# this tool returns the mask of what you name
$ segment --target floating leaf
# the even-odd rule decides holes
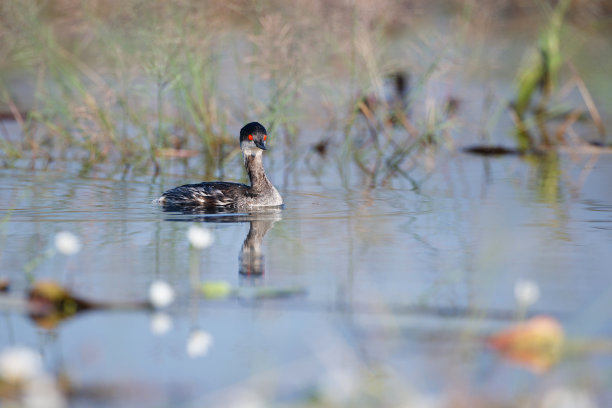
[[[224,281],[213,281],[201,284],[201,290],[205,298],[210,299],[221,299],[225,298],[229,296],[234,292],[230,284]]]
[[[487,344],[494,349],[503,357],[536,373],[544,373],[559,361],[564,341],[564,332],[560,323],[554,318],[547,316],[538,316],[499,332],[487,339]]]
[[[254,298],[259,299],[265,299],[284,298],[291,297],[304,294],[307,292],[302,288],[273,288],[267,287],[257,289],[253,295]]]
[[[71,317],[79,311],[88,309],[92,307],[90,303],[76,298],[67,290],[54,281],[38,281],[33,284],[28,293],[28,307],[31,318],[42,327],[47,328],[55,328],[59,322],[67,318]]]
[[[74,296],[71,292],[54,281],[46,280],[34,282],[28,292],[27,306],[30,317],[41,327],[48,329],[55,328],[60,322],[73,316],[80,312],[95,309],[131,309],[150,308],[149,302],[117,303],[107,303],[95,302]]]
[[[276,288],[272,287],[252,288],[232,288],[230,284],[224,281],[205,282],[201,286],[201,290],[205,298],[210,299],[222,299],[231,296],[244,299],[272,299],[285,298],[303,294],[306,292],[303,288],[292,287]]]

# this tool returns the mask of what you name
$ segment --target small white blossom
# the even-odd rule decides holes
[[[150,285],[149,292],[149,299],[151,303],[154,307],[161,308],[169,306],[174,300],[175,294],[174,290],[171,285],[164,281],[160,280],[156,280]]]
[[[194,225],[189,228],[187,235],[190,243],[194,248],[199,249],[204,249],[212,245],[214,241],[214,235],[210,230]]]
[[[66,255],[71,255],[75,254],[79,252],[81,248],[81,244],[79,238],[74,234],[68,231],[59,231],[55,236],[54,242],[56,248],[61,254]]]
[[[543,408],[597,408],[597,405],[594,399],[590,394],[583,390],[562,387],[558,388],[554,388],[546,392],[540,406]]]
[[[58,387],[56,382],[50,375],[41,375],[28,382],[24,388],[23,401],[23,407],[28,408],[63,408],[68,406],[66,399]]]
[[[242,387],[239,387],[230,389],[230,395],[227,395],[223,400],[223,406],[230,408],[263,408],[267,406],[263,398],[254,390],[250,388]]]
[[[523,307],[528,307],[532,305],[538,301],[540,294],[539,286],[534,281],[521,279],[522,280],[517,281],[514,288],[514,292],[515,298],[518,304]]]
[[[168,314],[161,312],[156,312],[151,319],[151,332],[156,335],[163,335],[170,331],[173,325],[172,318]]]
[[[349,401],[351,397],[357,393],[359,385],[358,377],[356,373],[350,370],[337,368],[329,371],[322,377],[322,381],[320,385],[322,393],[325,399],[329,400],[335,404],[342,405]]]
[[[41,357],[38,353],[26,347],[14,347],[3,350],[0,354],[0,379],[9,382],[26,382],[42,374],[43,370],[43,365]]]
[[[214,341],[212,335],[205,331],[201,330],[194,330],[190,335],[187,344],[187,353],[189,357],[193,358],[205,355],[207,354]]]

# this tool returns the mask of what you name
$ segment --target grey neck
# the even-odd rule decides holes
[[[262,154],[259,152],[255,154],[245,153],[244,156],[245,167],[249,177],[251,185],[251,188],[255,191],[263,191],[270,188],[271,184],[267,178],[265,174],[264,166],[263,165]]]

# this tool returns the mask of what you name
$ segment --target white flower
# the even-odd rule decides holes
[[[514,288],[514,292],[515,298],[518,304],[523,307],[528,307],[536,303],[540,295],[540,291],[538,285],[534,281],[521,279],[522,280],[517,281]]]
[[[23,407],[28,408],[62,408],[68,405],[65,397],[58,388],[57,384],[51,376],[47,375],[42,375],[28,382],[24,388],[23,403]]]
[[[194,225],[189,228],[187,235],[190,243],[194,248],[199,249],[204,249],[210,246],[214,241],[214,236],[210,230]]]
[[[335,404],[341,405],[345,403],[358,392],[358,381],[357,374],[350,370],[337,368],[329,371],[322,377],[322,381],[320,385],[322,393],[326,399]]]
[[[583,390],[560,387],[561,388],[554,388],[546,392],[540,406],[543,408],[597,408],[597,405],[594,399],[590,394]]]
[[[55,236],[54,242],[57,250],[62,254],[67,255],[71,255],[75,254],[79,252],[81,248],[81,244],[79,238],[74,234],[68,231],[59,231]]]
[[[38,353],[26,347],[14,347],[3,350],[0,354],[0,379],[9,382],[23,382],[28,381],[42,374],[43,370],[43,365],[41,357]]]
[[[229,395],[224,396],[222,404],[217,404],[230,408],[263,408],[267,406],[263,398],[255,390],[244,387],[234,387],[229,390]]]
[[[172,319],[168,314],[161,312],[156,312],[151,319],[151,323],[150,327],[153,334],[157,335],[161,335],[165,334],[172,329],[173,324]]]
[[[212,335],[205,331],[201,330],[194,330],[190,335],[187,344],[187,353],[189,357],[193,358],[201,356],[206,355],[208,351],[212,345],[214,341]]]
[[[149,299],[151,303],[154,307],[161,308],[168,306],[174,301],[175,294],[174,290],[167,282],[160,280],[156,280],[150,285],[149,292]]]

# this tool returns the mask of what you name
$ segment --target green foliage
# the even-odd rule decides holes
[[[376,186],[404,180],[414,189],[420,185],[412,171],[432,168],[431,151],[452,144],[451,134],[457,127],[451,94],[442,99],[432,95],[429,84],[447,71],[456,51],[453,42],[441,45],[434,39],[402,34],[403,43],[394,38],[393,30],[409,30],[412,17],[400,4],[391,1],[374,8],[361,1],[330,5],[323,2],[307,2],[294,6],[275,1],[269,3],[172,1],[160,2],[121,2],[121,7],[89,2],[42,2],[38,0],[9,1],[0,5],[0,73],[3,79],[0,106],[18,105],[8,77],[26,78],[33,88],[34,103],[20,106],[24,111],[20,139],[0,136],[0,159],[7,167],[24,158],[52,163],[62,160],[80,161],[84,174],[101,163],[109,163],[119,169],[158,174],[165,171],[170,158],[198,157],[198,171],[208,178],[222,174],[229,163],[240,169],[235,131],[247,121],[257,120],[267,125],[276,154],[269,156],[272,161],[282,158],[284,170],[296,167],[306,155],[313,172],[321,174],[321,166],[336,166],[345,186],[357,174],[361,185]],[[561,0],[553,10],[546,28],[540,35],[536,52],[520,71],[514,108],[519,149],[528,151],[536,145],[529,131],[548,117],[548,99],[562,64],[560,38],[570,0]],[[385,100],[384,80],[401,71],[412,80],[403,104]],[[538,91],[541,95],[538,107],[533,107]]]
[[[518,115],[522,118],[529,107],[534,93],[539,89],[543,95],[548,95],[554,87],[563,61],[560,48],[560,39],[564,18],[567,10],[572,0],[562,0],[557,5],[553,11],[547,26],[539,36],[537,50],[529,57],[528,62],[524,65],[519,73],[517,98],[515,104],[515,108]]]
[[[558,74],[563,62],[560,46],[560,40],[564,19],[571,0],[562,0],[556,6],[552,12],[546,28],[540,34],[537,47],[530,55],[521,68],[518,75],[517,95],[513,108],[518,120],[517,135],[518,149],[523,150],[534,149],[534,143],[528,132],[524,121],[526,113],[530,110],[535,93],[539,91],[541,95],[540,108],[544,108],[557,80]]]
[[[379,61],[385,60],[384,49],[377,46],[387,41],[386,20],[393,16],[392,9],[371,10],[361,3],[338,6],[331,9],[340,24],[331,27],[324,21],[311,18],[310,14],[322,12],[317,4],[304,4],[297,8],[284,6],[241,4],[239,13],[225,4],[174,1],[153,3],[129,2],[117,7],[87,2],[47,3],[34,0],[3,2],[0,34],[11,41],[0,46],[0,73],[10,73],[18,69],[34,86],[34,105],[28,106],[23,130],[23,144],[15,145],[11,140],[1,140],[3,162],[10,165],[16,157],[46,158],[48,163],[61,159],[81,161],[85,173],[100,163],[111,163],[134,169],[152,168],[154,174],[162,172],[167,157],[184,157],[194,152],[200,155],[206,178],[221,172],[228,162],[239,159],[234,130],[250,119],[264,122],[274,138],[273,146],[280,147],[287,163],[296,163],[300,157],[300,135],[304,123],[315,122],[320,128],[350,130],[354,121],[354,93],[380,93],[380,82],[390,69]],[[390,127],[376,125],[377,138],[389,140],[387,147],[376,146],[373,165],[368,150],[354,151],[348,155],[358,168],[388,169],[370,179],[372,185],[406,171],[402,160],[415,150],[402,141],[397,142],[405,147],[394,151]],[[309,106],[302,101],[305,94],[313,101],[318,92],[326,92],[328,106]],[[337,112],[352,112],[347,116],[338,113],[323,123],[319,117],[333,103]],[[420,131],[415,128],[397,138],[418,140]],[[387,117],[395,108],[382,104],[375,115]],[[432,136],[432,121],[422,121],[423,133]],[[336,79],[354,77],[355,81],[348,86]],[[235,55],[232,68],[228,66],[231,50]],[[253,17],[245,21],[244,13]]]

